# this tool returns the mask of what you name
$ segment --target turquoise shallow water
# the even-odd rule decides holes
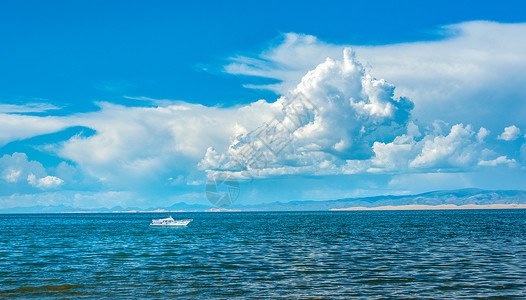
[[[458,298],[494,297],[515,298],[526,297],[526,210],[473,210],[464,211],[323,212],[263,213],[176,213],[173,218],[193,218],[193,222],[185,228],[148,228],[151,218],[164,218],[165,214],[58,214],[36,215],[0,215],[0,297],[97,298],[164,298],[178,296],[184,298],[326,298],[331,299],[355,296],[363,298]]]

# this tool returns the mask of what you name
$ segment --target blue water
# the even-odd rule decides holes
[[[365,298],[427,298],[526,297],[526,210],[472,210],[465,211],[324,212],[264,213],[177,213],[176,218],[194,218],[187,228],[148,228],[151,218],[163,218],[165,214],[58,214],[36,215],[0,215],[0,297],[97,298],[162,298],[178,296],[185,298],[343,298],[354,296]]]

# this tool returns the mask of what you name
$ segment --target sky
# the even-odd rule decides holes
[[[178,3],[171,1],[45,1],[1,1],[0,12],[0,209],[40,205],[68,205],[85,209],[114,206],[147,208],[164,207],[179,202],[199,204],[217,203],[205,192],[236,191],[229,202],[245,205],[276,201],[321,200],[394,194],[412,194],[436,190],[469,188],[526,190],[526,20],[524,1],[477,2],[473,1],[405,2],[382,1],[314,1],[241,1]]]

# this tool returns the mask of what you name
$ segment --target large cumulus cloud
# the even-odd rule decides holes
[[[291,173],[324,173],[327,168],[342,168],[347,159],[369,159],[373,154],[371,146],[374,141],[392,140],[399,133],[404,132],[413,104],[407,98],[394,96],[395,87],[384,80],[375,78],[357,61],[350,49],[345,49],[341,60],[329,58],[305,75],[297,87],[275,102],[274,116],[255,130],[236,136],[226,152],[220,155],[216,153],[216,149],[209,148],[207,155],[200,165],[204,169],[216,168],[216,169],[244,171],[253,170],[259,175],[279,175]]]
[[[147,188],[177,185],[198,185],[206,182],[206,176],[218,171],[235,173],[242,178],[251,177],[268,177],[289,174],[327,175],[388,172],[415,172],[439,170],[460,170],[464,168],[491,166],[512,160],[505,155],[485,149],[485,141],[491,133],[485,128],[475,129],[469,124],[450,124],[442,121],[426,122],[412,118],[413,102],[397,93],[394,85],[383,79],[374,77],[355,57],[349,48],[332,58],[327,58],[303,76],[298,85],[273,102],[262,100],[250,104],[226,108],[210,107],[182,102],[167,102],[149,107],[129,107],[107,103],[99,103],[100,111],[61,117],[44,117],[8,114],[8,118],[15,118],[23,123],[40,122],[57,127],[29,128],[4,135],[7,142],[58,130],[70,126],[83,126],[95,130],[91,136],[76,135],[62,142],[46,146],[46,150],[54,152],[60,157],[75,164],[77,168],[103,185],[112,189]],[[36,187],[59,187],[63,182],[49,179],[29,180]],[[10,182],[29,175],[4,170],[4,182]],[[279,141],[278,148],[268,146]],[[47,177],[33,173],[40,178]]]
[[[335,174],[425,172],[450,171],[457,172],[471,170],[481,166],[493,166],[504,163],[512,166],[515,161],[504,156],[497,157],[495,153],[485,148],[485,140],[491,132],[482,126],[476,131],[471,124],[450,124],[440,120],[429,123],[422,122],[424,134],[411,116],[413,103],[405,97],[396,96],[395,87],[383,79],[376,79],[356,59],[350,50],[346,48],[342,60],[327,59],[305,75],[297,86],[276,102],[281,108],[274,117],[253,131],[234,137],[231,146],[222,152],[210,147],[200,164],[200,168],[226,174],[234,174],[242,178],[266,177],[279,175],[296,174],[322,175]],[[306,103],[299,111],[312,116],[301,124],[291,123],[298,111],[294,106],[302,101]],[[287,147],[272,149],[271,142]]]
[[[397,87],[396,93],[410,98],[416,104],[412,114],[418,119],[430,122],[440,119],[453,124],[462,123],[477,126],[484,126],[495,132],[512,123],[521,127],[526,125],[524,116],[526,112],[526,86],[520,83],[526,81],[526,24],[506,24],[482,21],[475,21],[443,26],[436,31],[439,37],[432,40],[385,45],[369,46],[353,46],[358,59],[371,69],[371,74],[377,77],[386,79]],[[302,34],[288,33],[283,36],[283,42],[273,46],[254,56],[235,56],[226,67],[224,71],[234,74],[257,76],[277,79],[282,82],[264,86],[247,83],[246,87],[264,88],[283,93],[295,87],[307,71],[314,68],[327,57],[337,57],[347,45],[342,45],[326,43],[312,36]],[[506,115],[506,120],[492,117],[496,115]]]
[[[178,101],[153,102],[150,107],[131,107],[101,102],[99,111],[61,116],[39,116],[25,114],[55,107],[0,107],[0,145],[81,125],[94,131],[89,135],[79,134],[39,148],[56,155],[65,162],[48,169],[21,154],[4,156],[1,160],[0,185],[8,192],[46,192],[77,187],[100,191],[99,195],[116,194],[114,204],[137,196],[133,191],[169,189],[176,186],[190,194],[201,190],[209,175],[232,174],[244,179],[267,178],[293,174],[315,176],[351,174],[386,174],[400,177],[408,174],[433,174],[473,172],[483,169],[522,169],[526,159],[526,153],[520,128],[526,128],[524,121],[526,91],[521,83],[524,79],[526,26],[522,24],[502,24],[475,22],[446,27],[457,33],[439,41],[380,46],[354,47],[356,54],[342,45],[330,45],[308,35],[287,34],[283,43],[265,51],[257,57],[237,57],[225,68],[229,73],[281,79],[280,84],[262,87],[278,91],[281,97],[230,107],[210,107]],[[487,117],[494,113],[506,115],[509,119]],[[81,187],[78,172],[85,176]],[[431,175],[422,175],[418,178],[436,178]]]

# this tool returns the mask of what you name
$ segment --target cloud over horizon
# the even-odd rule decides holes
[[[76,134],[37,148],[61,159],[60,165],[45,167],[22,152],[0,157],[0,185],[6,192],[0,196],[0,206],[11,205],[5,195],[67,192],[69,203],[76,203],[71,197],[91,199],[112,193],[113,204],[141,197],[142,192],[176,188],[191,194],[201,191],[208,177],[217,173],[233,174],[240,179],[277,178],[294,175],[319,177],[355,174],[384,174],[388,176],[416,176],[420,174],[477,172],[489,168],[522,169],[526,161],[521,128],[526,128],[526,122],[521,118],[526,112],[526,88],[520,83],[526,80],[526,24],[502,24],[487,22],[468,22],[445,27],[449,35],[439,41],[373,46],[334,45],[322,42],[313,36],[291,33],[285,34],[283,42],[254,57],[236,56],[224,69],[231,74],[280,79],[278,84],[262,86],[247,84],[249,88],[263,88],[278,91],[281,97],[228,107],[199,105],[180,101],[145,99],[153,102],[151,106],[128,106],[98,101],[99,111],[56,116],[30,114],[58,109],[53,106],[30,104],[26,106],[0,106],[0,146],[77,126],[94,130],[90,135]],[[508,115],[508,119],[488,118],[492,113]]]

